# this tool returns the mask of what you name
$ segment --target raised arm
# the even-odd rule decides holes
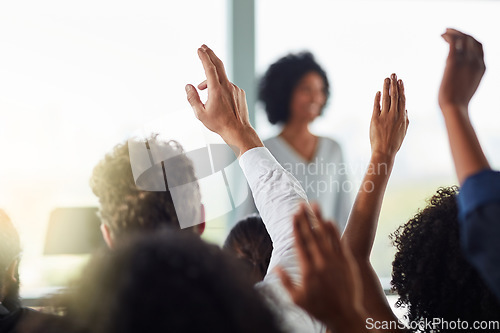
[[[450,45],[449,53],[439,94],[439,101],[448,131],[449,140],[457,174],[461,187],[458,199],[460,234],[462,248],[468,260],[478,271],[491,290],[495,293],[498,300],[500,300],[500,244],[498,240],[500,236],[500,224],[498,218],[500,214],[500,173],[491,170],[470,122],[468,112],[468,104],[475,92],[485,71],[482,45],[472,37],[453,29],[447,29],[443,37]]]
[[[386,78],[384,82],[382,104],[380,91],[376,94],[370,128],[370,137],[372,153],[370,163],[354,203],[346,229],[342,237],[342,242],[349,247],[359,267],[361,273],[364,293],[363,302],[364,307],[369,315],[376,320],[396,320],[388,304],[381,285],[375,272],[370,262],[370,256],[374,240],[383,199],[387,184],[393,167],[396,154],[401,146],[409,123],[405,106],[405,96],[403,82],[397,79],[396,75],[392,74],[391,78]]]
[[[192,85],[186,85],[187,97],[198,119],[209,129],[220,135],[227,144],[231,146],[239,158],[241,166],[250,186],[257,207],[273,242],[273,253],[269,267],[269,272],[280,261],[288,257],[296,261],[293,257],[292,244],[293,235],[292,220],[293,213],[297,210],[301,202],[307,202],[307,197],[299,182],[277,162],[267,149],[263,145],[260,139],[248,121],[248,111],[244,92],[228,80],[222,62],[211,49],[204,45],[197,51],[208,79],[199,85],[200,89],[208,88],[208,99],[206,103],[202,103],[196,90]]]
[[[486,68],[484,62],[482,45],[472,37],[453,29],[447,29],[442,36],[449,44],[450,48],[439,93],[439,102],[446,124],[452,154],[458,179],[462,186],[466,178],[484,169],[489,169],[490,167],[480,145],[469,118],[468,107],[471,99],[478,87]]]
[[[286,288],[295,302],[324,323],[334,332],[398,332],[404,329],[390,309],[381,286],[369,260],[383,197],[396,154],[399,149],[406,134],[408,124],[403,83],[394,75],[384,81],[382,104],[380,91],[376,95],[370,129],[372,152],[371,162],[356,199],[344,234],[340,241],[338,233],[332,225],[323,221],[317,208],[312,216],[301,209],[294,219],[294,234],[302,276],[300,283],[296,284],[284,270],[278,269],[279,274]],[[390,325],[388,330],[384,330],[384,325]]]
[[[207,80],[199,85],[200,89],[208,88],[208,99],[206,103],[202,103],[196,90],[191,84],[186,86],[188,99],[198,119],[209,129],[219,134],[227,144],[231,146],[237,155],[254,197],[255,203],[273,243],[273,250],[267,274],[263,283],[275,290],[281,288],[281,282],[273,268],[279,265],[285,268],[295,280],[301,276],[296,254],[293,247],[293,232],[292,219],[300,204],[304,204],[309,207],[305,192],[298,181],[280,165],[263,144],[248,121],[248,112],[244,92],[229,81],[225,73],[223,64],[208,47],[204,46],[197,51],[207,75]],[[291,303],[289,298],[272,300],[279,303],[279,307],[287,307],[283,320],[285,325],[295,332],[319,332],[321,328],[321,323],[312,320],[311,316]]]

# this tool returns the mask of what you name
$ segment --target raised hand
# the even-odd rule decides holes
[[[380,91],[376,93],[373,111],[370,127],[370,139],[372,150],[372,154],[377,153],[390,156],[394,156],[401,146],[406,133],[409,122],[406,107],[406,101],[404,87],[402,80],[397,80],[396,74],[392,74],[390,80],[388,77],[384,80],[382,100],[381,106],[381,95]]]
[[[448,107],[458,107],[460,111],[467,112],[468,105],[477,88],[486,69],[484,61],[483,45],[472,37],[454,29],[447,29],[442,36],[449,45],[449,53],[439,93],[439,102],[440,106],[443,110]]]
[[[226,74],[223,63],[215,54],[212,50],[203,44],[198,50],[198,55],[205,71],[206,81],[199,85],[200,89],[208,88],[208,101],[204,104],[202,103],[198,93],[194,86],[190,84],[186,85],[187,98],[194,111],[196,116],[207,128],[221,136],[227,144],[231,146],[237,155],[239,156],[247,150],[256,147],[264,146],[250,124],[248,118],[248,110],[244,91],[229,81]]]
[[[491,168],[481,148],[480,144],[470,121],[468,111],[468,106],[471,99],[478,87],[485,70],[484,58],[482,45],[472,37],[453,29],[447,29],[442,36],[448,42],[450,47],[445,69],[439,93],[439,102],[446,124],[452,154],[458,179],[461,185],[470,176],[482,170]]]
[[[339,233],[334,224],[323,220],[316,205],[314,209],[314,216],[310,216],[307,208],[304,204],[296,214],[293,221],[294,227],[295,245],[298,255],[302,276],[302,280],[299,285],[294,284],[289,275],[282,269],[277,269],[283,284],[290,294],[293,301],[336,332],[352,332],[359,328],[363,328],[364,324],[362,304],[362,289],[359,273],[356,265],[348,247],[341,245]]]
[[[361,273],[363,290],[363,307],[371,318],[377,321],[393,322],[398,326],[398,321],[387,301],[383,289],[370,261],[370,257],[375,237],[381,208],[385,192],[394,163],[396,154],[400,148],[406,134],[409,123],[406,107],[405,95],[403,82],[397,79],[396,75],[392,73],[391,78],[384,79],[383,95],[377,91],[370,127],[370,137],[372,152],[370,163],[359,190],[352,208],[348,223],[342,237],[342,243],[349,247]]]

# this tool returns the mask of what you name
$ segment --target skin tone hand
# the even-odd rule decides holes
[[[370,128],[370,139],[372,151],[372,155],[377,154],[381,154],[390,157],[394,157],[396,153],[400,148],[406,133],[407,128],[409,123],[406,108],[406,100],[404,92],[404,85],[402,80],[397,80],[396,74],[392,74],[391,79],[387,78],[384,80],[382,104],[380,104],[381,100],[381,93],[378,91],[375,97],[374,106]]]
[[[300,285],[294,284],[289,275],[281,268],[277,268],[283,284],[290,294],[294,302],[303,308],[315,317],[326,324],[328,328],[338,333],[343,332],[367,332],[364,320],[364,311],[362,307],[362,289],[359,272],[348,247],[340,244],[340,233],[331,222],[324,221],[320,215],[318,206],[313,206],[314,214],[310,214],[305,203],[295,215],[293,221],[294,227],[295,245],[298,255],[302,276]]]
[[[482,45],[472,37],[453,29],[447,29],[442,36],[450,47],[445,69],[439,93],[439,102],[446,124],[452,153],[459,182],[462,184],[468,176],[490,167],[480,145],[469,118],[468,111],[469,102],[477,89],[486,69]]]
[[[391,321],[397,324],[398,320],[391,310],[377,276],[370,262],[370,257],[385,189],[393,166],[396,153],[400,148],[407,131],[408,121],[403,83],[394,75],[384,81],[383,98],[380,92],[376,94],[370,129],[370,138],[372,149],[371,162],[355,201],[345,232],[340,242],[338,232],[332,224],[325,223],[316,207],[314,216],[308,215],[303,206],[294,218],[294,232],[302,277],[301,285],[295,285],[283,269],[278,270],[282,281],[295,303],[326,324],[330,330],[337,332],[367,332],[366,323],[368,318],[378,321]],[[377,166],[385,166],[382,173]],[[401,330],[390,330],[395,333]]]
[[[235,152],[238,157],[248,150],[257,147],[263,147],[262,142],[250,124],[248,118],[248,110],[244,91],[232,83],[228,79],[222,62],[211,49],[204,45],[198,49],[198,55],[202,63],[207,80],[202,83],[198,86],[202,90],[208,87],[208,99],[205,104],[202,103],[198,93],[194,86],[190,84],[186,85],[187,98],[194,111],[197,118],[210,130],[220,135],[223,139]]]
[[[486,69],[483,57],[484,57],[482,44],[477,41],[472,37],[454,29],[447,29],[442,36],[445,41],[450,45],[449,53],[439,93],[439,103],[441,108],[453,107],[457,107],[465,111],[468,107],[470,101],[477,89],[484,74]]]
[[[386,78],[384,82],[382,99],[380,91],[376,93],[370,128],[370,137],[372,152],[370,163],[361,185],[352,209],[346,229],[342,237],[342,243],[349,247],[355,259],[361,273],[363,288],[363,306],[370,318],[379,321],[390,321],[398,323],[397,319],[390,308],[379,280],[370,262],[370,257],[376,232],[383,199],[390,175],[393,167],[396,154],[400,148],[406,134],[409,123],[406,108],[406,102],[403,82],[397,79],[396,75],[392,74],[390,79]]]
[[[372,216],[376,215],[377,219],[384,193],[394,162],[395,157],[403,142],[409,123],[406,107],[406,101],[403,81],[397,79],[396,74],[392,74],[390,79],[386,78],[383,85],[383,95],[378,91],[375,97],[373,111],[370,126],[370,138],[372,154],[368,170],[364,178],[353,207],[353,213],[350,217],[343,238],[349,241],[350,247],[356,258],[369,259],[377,226],[377,222],[373,223]],[[374,202],[375,192],[380,194]],[[364,208],[370,203],[371,209]],[[362,203],[357,205],[360,199]],[[359,221],[370,221],[365,223]]]

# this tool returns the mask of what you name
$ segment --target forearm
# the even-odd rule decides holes
[[[394,155],[389,155],[374,153],[371,158],[370,163],[361,185],[353,206],[346,229],[342,237],[342,241],[348,244],[355,258],[359,260],[369,260],[369,258],[373,244],[384,194],[394,163]]]
[[[490,168],[471,123],[467,111],[455,106],[447,106],[442,109],[447,129],[452,154],[459,183],[462,185],[466,178],[484,169]]]

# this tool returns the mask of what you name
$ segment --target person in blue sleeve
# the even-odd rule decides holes
[[[442,36],[449,43],[450,49],[439,93],[439,103],[444,117],[457,176],[461,186],[461,190],[458,199],[459,216],[462,247],[465,254],[470,262],[478,271],[485,282],[500,301],[500,173],[492,170],[481,148],[480,144],[470,121],[468,111],[469,103],[479,85],[485,70],[484,55],[482,45],[472,37],[454,29],[447,29]]]

